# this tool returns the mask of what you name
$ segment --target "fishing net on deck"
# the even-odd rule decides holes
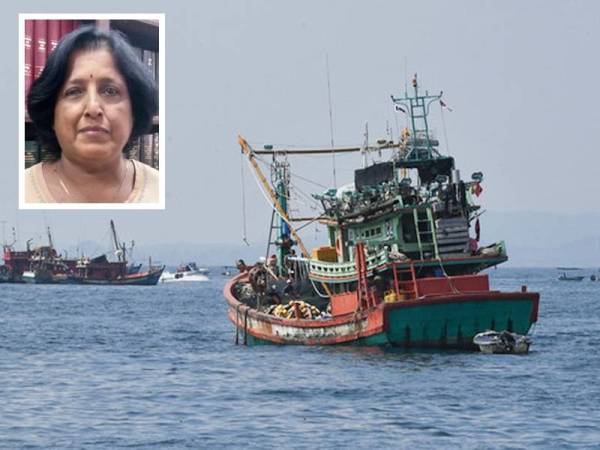
[[[321,311],[315,306],[303,301],[295,300],[286,304],[274,305],[269,308],[269,314],[275,315],[275,316],[287,319],[317,319],[321,318]]]

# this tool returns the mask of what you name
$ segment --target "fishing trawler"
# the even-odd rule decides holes
[[[380,140],[373,146],[337,149],[275,149],[269,145],[257,151],[241,136],[237,139],[273,208],[271,231],[276,230],[276,238],[269,237],[269,251],[263,260],[251,265],[238,261],[239,273],[224,286],[229,318],[236,328],[236,342],[320,345],[346,344],[475,349],[473,337],[486,330],[504,330],[525,335],[537,320],[539,296],[523,286],[517,292],[502,292],[490,289],[488,275],[480,272],[508,260],[504,241],[480,246],[480,207],[475,201],[482,191],[483,174],[477,171],[468,181],[462,180],[453,157],[440,154],[438,140],[433,137],[428,122],[430,106],[437,101],[443,107],[442,94],[421,93],[415,74],[412,96],[392,97],[394,106],[407,114],[409,125],[397,140]],[[307,250],[295,227],[296,219],[289,214],[290,178],[288,156],[309,154],[363,152],[363,167],[354,172],[354,183],[313,195],[322,205],[322,214],[312,219],[327,227],[328,245]],[[267,180],[257,161],[265,155],[270,159],[271,185]],[[366,155],[384,152],[391,152],[390,159],[366,164]]]
[[[141,272],[141,265],[129,265],[126,257],[128,251],[124,243],[119,243],[114,223],[111,219],[110,224],[117,261],[109,261],[105,254],[92,258],[84,257],[69,259],[59,254],[54,247],[51,232],[47,227],[48,244],[31,249],[29,240],[26,251],[14,251],[11,245],[4,245],[4,258],[5,264],[2,271],[4,281],[11,282],[22,282],[34,284],[91,284],[114,285],[156,285],[164,269],[164,266],[153,266],[150,260],[148,271]]]
[[[47,231],[48,244],[32,247],[32,239],[27,240],[26,245],[26,250],[22,251],[13,250],[16,242],[16,236],[13,228],[13,242],[3,244],[3,252],[4,265],[0,267],[1,279],[4,282],[21,283],[21,282],[32,283],[49,283],[61,280],[66,280],[69,272],[75,265],[75,260],[65,258],[57,252],[54,246],[51,232],[48,226]]]

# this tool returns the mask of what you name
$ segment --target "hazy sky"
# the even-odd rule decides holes
[[[4,5],[0,46],[5,62],[0,68],[1,113],[5,143],[0,161],[2,172],[0,220],[5,220],[7,229],[17,224],[22,241],[52,224],[56,240],[66,245],[76,239],[98,239],[104,235],[110,217],[115,219],[122,234],[141,243],[238,243],[242,233],[240,155],[235,136],[241,132],[250,142],[295,145],[328,145],[330,138],[327,94],[326,54],[329,59],[335,143],[360,145],[368,121],[371,140],[385,135],[387,121],[396,130],[389,95],[404,92],[405,72],[418,72],[421,86],[433,93],[443,89],[446,103],[455,110],[444,114],[449,146],[464,177],[479,169],[485,176],[482,204],[490,211],[600,212],[597,121],[600,102],[598,48],[600,41],[600,3],[590,1],[277,1],[126,2],[106,0],[88,7],[80,1],[48,2],[20,2],[19,10]],[[166,16],[166,210],[142,212],[17,211],[18,45],[18,12],[164,12]],[[249,241],[264,240],[270,212],[245,168]],[[332,184],[331,158],[323,157],[293,165],[292,171],[325,184]],[[337,159],[338,185],[351,180],[356,158]],[[433,109],[432,126],[443,136],[438,107]]]

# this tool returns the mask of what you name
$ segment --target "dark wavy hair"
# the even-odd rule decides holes
[[[115,30],[103,30],[93,26],[83,26],[66,35],[60,42],[54,51],[49,55],[42,73],[33,83],[27,98],[27,110],[36,130],[39,142],[56,158],[60,158],[61,149],[54,131],[54,111],[58,94],[65,81],[71,56],[77,51],[90,51],[105,48],[111,52],[118,70],[125,79],[131,102],[133,119],[132,133],[123,151],[129,147],[133,139],[148,132],[152,125],[152,120],[158,109],[158,90],[151,74],[122,33]]]

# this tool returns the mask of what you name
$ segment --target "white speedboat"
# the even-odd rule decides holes
[[[497,353],[512,353],[516,354],[527,353],[531,344],[531,340],[525,336],[505,331],[498,332],[498,331],[489,330],[478,334],[474,337],[473,342],[479,346],[481,352],[490,354]]]
[[[194,261],[186,264],[181,264],[174,273],[168,272],[164,272],[161,278],[161,282],[190,281],[207,281],[210,279],[208,277],[209,269],[205,268],[199,268]]]

